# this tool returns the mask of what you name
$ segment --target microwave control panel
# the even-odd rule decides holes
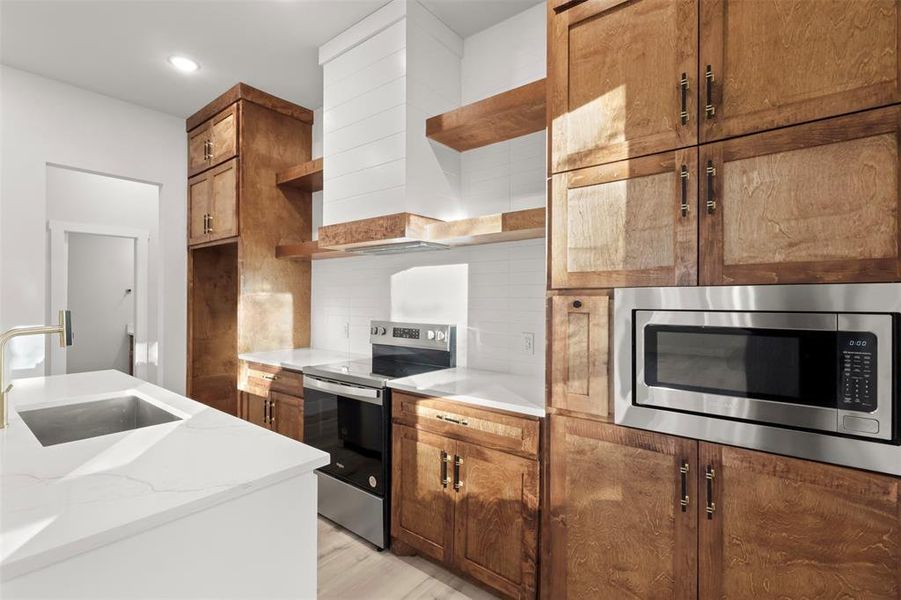
[[[871,412],[877,409],[877,338],[873,333],[840,331],[838,335],[839,365],[839,409],[863,412]]]

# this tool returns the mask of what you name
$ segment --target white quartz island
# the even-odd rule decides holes
[[[0,431],[0,598],[314,598],[316,594],[317,492],[314,470],[329,463],[327,454],[168,391],[115,371],[98,372],[18,380],[11,394],[10,427]],[[135,395],[181,418],[173,422],[55,445],[42,446],[17,411],[125,395]]]

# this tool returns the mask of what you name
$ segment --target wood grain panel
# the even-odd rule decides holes
[[[549,405],[554,408],[586,413],[604,418],[611,417],[608,369],[609,363],[609,330],[610,298],[605,295],[587,295],[568,294],[550,297],[550,337],[549,376],[551,393]]]
[[[512,598],[534,598],[537,584],[538,504],[538,462],[460,442],[455,451],[460,460],[460,489],[457,493],[455,515],[454,555],[455,563],[463,572]]]
[[[409,426],[438,433],[445,436],[534,459],[538,455],[539,432],[540,427],[538,418],[478,408],[463,403],[431,397],[413,395],[395,390],[392,395],[392,416],[395,421]]]
[[[771,0],[767,1],[705,0],[701,4],[700,70],[699,81],[703,81],[706,65],[711,65],[714,75],[712,103],[716,111],[713,118],[702,118],[701,136],[705,142],[889,104],[901,100],[901,63],[898,52],[901,11],[896,0]],[[704,91],[702,104],[708,102]]]
[[[393,428],[392,486],[392,516],[391,529],[392,537],[436,560],[450,562],[453,556],[453,533],[454,507],[453,486],[442,484],[441,471],[442,450],[452,461],[456,448],[456,442],[442,436],[396,424]],[[452,473],[452,467],[449,463],[447,473]]]
[[[209,135],[211,152],[210,159],[210,166],[217,165],[236,156],[238,148],[238,113],[241,105],[238,103],[221,112],[210,120],[210,131]]]
[[[208,176],[201,175],[188,180],[188,244],[192,245],[205,242],[209,240],[206,230],[207,218],[211,209],[211,199],[212,193],[211,182]]]
[[[554,173],[692,145],[697,142],[696,89],[698,6],[696,0],[635,0],[627,2],[607,0],[589,0],[558,14],[549,7],[549,69],[551,133],[551,166]],[[680,81],[684,75],[688,81],[686,96],[687,122],[681,120]]]
[[[278,186],[284,185],[294,187],[307,192],[315,192],[323,190],[323,160],[321,157],[289,168],[277,174],[276,182]]]
[[[269,94],[244,83],[238,83],[186,119],[186,131],[190,131],[240,100],[247,101],[243,104],[251,103],[279,113],[310,125],[313,123],[313,111]]]
[[[552,415],[548,472],[550,479],[549,558],[551,563],[547,572],[550,597],[564,599],[629,598],[655,599],[692,599],[697,597],[697,514],[695,510],[697,443],[693,441],[610,425],[599,422]],[[689,505],[683,513],[680,504],[680,467],[688,464]]]
[[[233,159],[210,170],[206,175],[210,181],[210,195],[209,226],[207,239],[211,241],[233,237],[239,234],[238,212],[239,174],[238,159]]]
[[[189,177],[196,175],[209,167],[210,163],[207,152],[207,145],[210,140],[210,124],[208,122],[188,132],[187,136],[188,142],[188,173]]]
[[[804,283],[870,281],[897,281],[901,275],[899,220],[899,120],[901,108],[891,107],[702,146],[700,166],[713,165],[717,174],[701,181],[701,199],[711,196],[716,208],[701,217],[702,284]]]
[[[276,392],[271,392],[269,396],[272,407],[271,426],[280,434],[302,442],[303,438],[303,399],[293,396]]]
[[[559,174],[553,177],[550,213],[550,279],[552,288],[597,288],[654,285],[692,285],[696,283],[697,245],[697,150],[686,149]],[[685,214],[681,209],[683,201],[687,204]],[[682,171],[687,174],[683,186]]]
[[[898,599],[901,595],[901,479],[828,465],[713,444],[700,443],[701,466],[714,468],[713,490],[715,507],[711,520],[702,515],[699,527],[701,555],[700,598],[739,598],[788,599],[817,598]]]
[[[386,215],[354,221],[324,226],[319,228],[319,244],[321,248],[338,249],[350,249],[370,245],[377,245],[403,241],[428,239],[428,226],[441,222],[440,220],[409,213],[396,213],[390,215]]]
[[[268,400],[268,395],[264,396],[251,393],[242,390],[239,395],[239,403],[238,416],[243,419],[259,426],[268,428],[268,424],[265,419],[265,404]]]

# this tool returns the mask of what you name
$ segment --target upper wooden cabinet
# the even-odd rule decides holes
[[[882,281],[897,281],[901,275],[899,220],[899,140],[901,107],[889,107],[702,146],[700,151],[701,247],[701,281],[702,285]]]
[[[582,294],[576,293],[557,295],[550,298],[550,337],[549,370],[550,390],[549,407],[586,414],[605,418],[612,417],[610,402],[608,370],[609,362],[610,296],[593,291]]]
[[[697,72],[698,0],[588,0],[556,14],[552,2],[549,6],[549,71],[548,84],[551,139],[551,171],[559,172],[687,146],[697,143]]]
[[[557,600],[585,600],[626,598],[694,600],[697,596],[697,518],[695,493],[698,475],[696,471],[697,445],[694,441],[590,421],[554,415],[550,417],[549,492],[549,539],[541,537],[550,547],[542,555],[549,558],[541,576],[547,587],[545,596]]]
[[[701,0],[699,72],[701,140],[710,141],[889,104],[901,100],[901,57],[899,53],[899,31],[901,27],[901,4],[894,0],[783,0],[768,2],[750,0]]]
[[[697,149],[691,148],[554,175],[551,184],[550,217],[550,252],[549,263],[551,288],[602,288],[638,286],[694,285],[697,281]]]
[[[699,477],[702,482],[699,506],[704,508],[699,518],[700,552],[700,598],[842,598],[901,599],[901,482],[898,478],[713,444],[700,443]]]
[[[188,147],[189,155],[188,159],[189,177],[219,164],[236,156],[238,149],[238,104],[234,104],[188,132]]]
[[[189,198],[189,244],[194,245],[238,236],[238,159],[233,159],[193,178],[188,182]]]

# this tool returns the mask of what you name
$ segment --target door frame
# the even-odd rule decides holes
[[[56,322],[56,311],[68,305],[68,234],[75,233],[134,239],[135,247],[135,288],[134,292],[135,304],[134,331],[135,348],[133,370],[135,378],[147,380],[149,354],[156,354],[156,349],[150,349],[147,336],[148,321],[149,232],[145,230],[89,223],[48,220],[48,228],[50,240],[50,274],[49,289],[48,322]],[[65,349],[51,341],[47,343],[48,368],[51,375],[67,374],[67,357]],[[77,314],[74,318],[74,328],[77,333]]]

